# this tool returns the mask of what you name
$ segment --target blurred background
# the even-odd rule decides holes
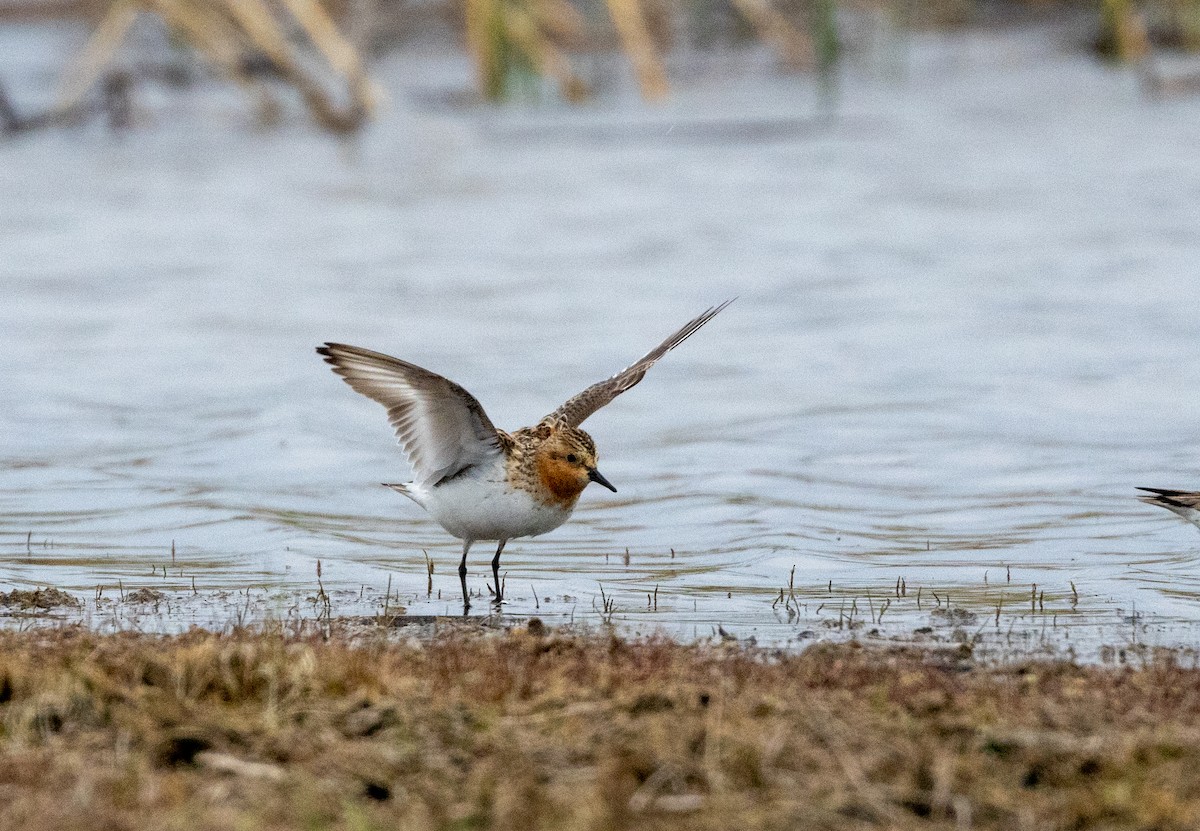
[[[1194,51],[1200,48],[1200,5],[1190,0],[1075,0],[847,0],[352,0],[2,0],[0,18],[26,30],[17,40],[33,48],[37,30],[52,23],[90,33],[84,45],[63,46],[52,103],[39,102],[31,115],[7,94],[0,94],[0,124],[8,133],[103,115],[113,127],[129,127],[138,88],[152,85],[183,89],[214,76],[244,89],[262,125],[275,124],[284,117],[287,98],[298,99],[317,126],[338,134],[360,131],[385,99],[387,85],[371,79],[369,69],[396,52],[424,50],[458,54],[471,68],[472,86],[442,88],[446,103],[585,101],[619,94],[633,82],[644,101],[661,101],[703,65],[709,74],[726,76],[753,66],[759,73],[814,73],[829,99],[835,98],[838,67],[850,57],[875,63],[884,75],[904,72],[905,48],[913,34],[1043,24],[1074,40],[1074,48],[1137,67],[1148,94],[1191,92],[1195,77],[1163,78],[1155,51]]]
[[[313,614],[318,569],[339,613],[456,612],[458,543],[379,483],[407,473],[381,409],[345,388],[312,351],[329,339],[400,355],[468,387],[503,429],[529,425],[586,385],[616,372],[700,310],[737,294],[738,301],[587,425],[618,494],[587,492],[572,522],[544,538],[514,541],[506,550],[507,611],[707,636],[717,629],[778,641],[952,627],[1035,644],[1188,643],[1200,618],[1200,533],[1134,498],[1136,485],[1200,489],[1199,238],[1200,2],[884,2],[816,0],[527,0],[276,2],[0,0],[0,591],[51,584],[77,593],[92,624],[131,625],[120,593],[146,585],[167,598],[136,619],[152,629],[228,623],[232,606],[268,618]],[[481,553],[469,579],[483,593],[488,554]]]

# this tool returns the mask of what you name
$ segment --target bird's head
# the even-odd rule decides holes
[[[543,485],[560,501],[573,502],[590,482],[595,482],[616,493],[616,489],[597,469],[597,455],[594,442],[586,432],[574,427],[558,427],[552,430],[539,449],[537,457],[537,470]]]

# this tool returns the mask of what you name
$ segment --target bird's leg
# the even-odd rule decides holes
[[[496,602],[499,603],[503,598],[501,585],[499,575],[499,566],[500,556],[505,546],[507,540],[500,540],[495,555],[492,560],[492,568],[494,580],[495,596]]]
[[[462,588],[464,607],[464,616],[470,608],[470,604],[466,581],[467,568],[466,563],[468,552],[472,544],[473,540],[465,539],[463,545],[463,552],[458,571]]]

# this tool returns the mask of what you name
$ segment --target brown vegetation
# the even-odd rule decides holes
[[[0,593],[0,606],[15,608],[25,610],[46,610],[64,607],[76,607],[80,605],[78,600],[68,593],[53,587],[47,587],[42,589],[28,590],[19,590],[15,589],[7,593]]]
[[[526,628],[500,633],[459,629],[424,642],[395,643],[379,632],[352,641],[265,634],[99,635],[76,629],[0,635],[0,827],[7,829],[261,829],[948,828],[1194,828],[1200,820],[1200,673],[1165,655],[1140,668],[1102,668],[1050,662],[991,668],[974,664],[968,651],[873,650],[850,645],[782,655],[725,643],[717,647],[553,633],[535,621]]]
[[[266,121],[277,108],[254,67],[265,62],[269,73],[293,87],[301,96],[317,124],[333,132],[353,132],[359,128],[374,107],[378,94],[366,76],[361,57],[316,0],[280,0],[281,12],[277,12],[263,0],[229,0],[220,4],[193,0],[112,0],[89,40],[60,83],[59,106],[64,112],[76,108],[118,53],[137,16],[144,13],[157,17],[178,42],[188,44],[221,74],[258,96]],[[306,51],[321,56],[330,74],[346,87],[349,104],[339,108],[319,78],[307,68]],[[289,36],[288,24],[303,34]]]
[[[1152,61],[1158,47],[1200,49],[1200,0],[1096,0],[1054,2],[1028,0],[986,5],[975,0],[931,0],[919,4],[858,0],[708,0],[699,4],[660,0],[606,0],[592,5],[571,0],[448,0],[421,5],[376,3],[367,0],[55,0],[0,0],[0,19],[34,16],[79,16],[92,19],[93,35],[60,80],[57,106],[37,115],[20,114],[0,84],[0,134],[75,124],[100,114],[116,128],[129,126],[133,85],[142,81],[179,82],[187,74],[178,67],[121,69],[125,37],[139,14],[157,18],[177,45],[188,45],[217,75],[241,86],[257,104],[260,121],[268,125],[283,117],[282,89],[292,88],[318,126],[335,133],[355,133],[369,120],[383,96],[365,72],[371,46],[403,39],[432,26],[437,38],[463,42],[473,62],[479,95],[485,100],[542,99],[550,81],[564,100],[580,102],[593,92],[586,70],[594,53],[618,49],[625,54],[644,98],[657,101],[670,93],[668,60],[681,41],[702,47],[720,41],[742,41],[752,34],[776,51],[782,65],[795,70],[818,70],[827,83],[843,49],[842,11],[869,11],[899,28],[948,27],[986,19],[1027,10],[1086,8],[1095,15],[1095,47],[1102,53],[1139,67],[1148,93],[1163,96],[1195,93],[1197,77],[1164,77]]]

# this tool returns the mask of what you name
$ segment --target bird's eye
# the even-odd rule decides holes
[[[574,454],[568,454],[566,458],[569,463],[574,464],[578,462],[578,457]]]

